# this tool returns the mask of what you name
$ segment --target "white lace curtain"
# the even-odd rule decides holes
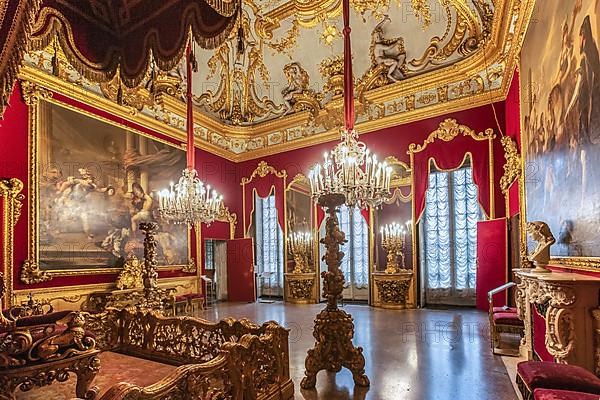
[[[428,301],[444,298],[474,298],[475,294],[477,246],[477,223],[483,216],[478,200],[477,186],[473,183],[471,167],[466,167],[452,172],[431,172],[429,176],[429,187],[426,194],[426,203],[423,228],[426,294]]]
[[[283,289],[283,234],[280,226],[278,222],[278,215],[275,203],[275,196],[271,194],[268,198],[261,198],[256,195],[255,204],[256,244],[256,261],[259,274],[266,272],[273,272],[269,279],[263,279],[259,282],[264,288],[279,289]]]
[[[345,279],[345,286],[348,287],[351,283],[357,288],[366,288],[368,284],[369,251],[368,226],[359,209],[355,208],[350,209],[346,206],[342,206],[338,215],[340,228],[346,235],[347,243],[340,248],[345,254],[341,266]]]

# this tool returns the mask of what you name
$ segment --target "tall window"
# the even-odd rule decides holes
[[[341,268],[344,274],[346,287],[353,286],[360,289],[368,286],[369,247],[368,238],[368,227],[359,209],[342,206],[338,215],[340,228],[346,234],[347,243],[340,248],[345,254],[341,264]]]
[[[424,243],[423,250],[424,273],[427,302],[434,303],[453,303],[453,299],[460,299],[460,303],[473,303],[475,294],[477,245],[477,223],[483,216],[478,201],[478,190],[472,179],[472,169],[468,166],[452,172],[431,172],[429,176],[429,187],[426,194],[426,203],[422,235]]]
[[[256,261],[258,269],[258,273],[272,272],[272,274],[268,279],[264,279],[259,283],[266,289],[276,289],[277,293],[283,286],[283,235],[278,221],[278,217],[274,195],[270,195],[268,198],[261,198],[256,195],[255,206],[256,228]]]
[[[214,270],[215,268],[215,241],[211,239],[207,239],[205,242],[205,269],[208,270]]]

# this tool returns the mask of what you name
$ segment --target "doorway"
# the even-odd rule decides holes
[[[343,205],[338,212],[339,227],[345,234],[347,242],[341,247],[341,251],[345,253],[340,266],[344,275],[345,283],[342,295],[344,300],[364,302],[368,301],[369,297],[369,228],[365,219],[358,208],[349,208]],[[324,237],[325,233],[325,221],[323,221],[320,231],[320,237]],[[321,258],[320,265],[321,271],[327,271],[327,266]],[[320,246],[320,254],[324,255],[326,251],[325,247],[322,243]],[[323,287],[323,283],[321,278],[321,287]]]
[[[227,242],[223,240],[205,239],[205,284],[207,305],[213,304],[218,301],[227,301],[228,297],[227,284]]]
[[[478,190],[473,180],[470,164],[450,172],[438,170],[432,163],[430,167],[429,182],[424,213],[419,224],[420,238],[421,304],[426,305],[444,305],[475,306],[475,294],[477,259],[477,222],[483,219],[484,215],[478,201]]]

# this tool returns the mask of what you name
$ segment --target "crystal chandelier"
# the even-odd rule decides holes
[[[379,162],[374,154],[371,154],[364,143],[358,140],[358,133],[354,128],[355,121],[351,47],[350,41],[349,10],[348,1],[344,1],[344,113],[345,125],[341,132],[341,141],[333,150],[331,156],[326,152],[324,164],[318,164],[310,171],[309,176],[312,198],[317,201],[325,195],[344,195],[346,206],[363,208],[380,206],[387,199],[391,196],[390,186],[392,169],[385,163]]]
[[[183,172],[177,184],[171,183],[170,189],[165,189],[159,192],[159,215],[166,221],[178,224],[196,225],[200,223],[209,224],[215,220],[221,212],[223,208],[222,196],[198,179],[195,167],[192,97],[192,67],[193,59],[190,46],[188,45],[187,56],[187,146],[186,150],[187,158],[187,167]]]

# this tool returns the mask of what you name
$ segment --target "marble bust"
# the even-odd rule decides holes
[[[539,221],[534,221],[529,223],[528,221],[526,229],[528,234],[533,241],[537,242],[536,247],[528,257],[528,260],[534,264],[536,272],[550,272],[544,267],[549,264],[550,256],[550,248],[556,241],[549,227],[545,222]]]

